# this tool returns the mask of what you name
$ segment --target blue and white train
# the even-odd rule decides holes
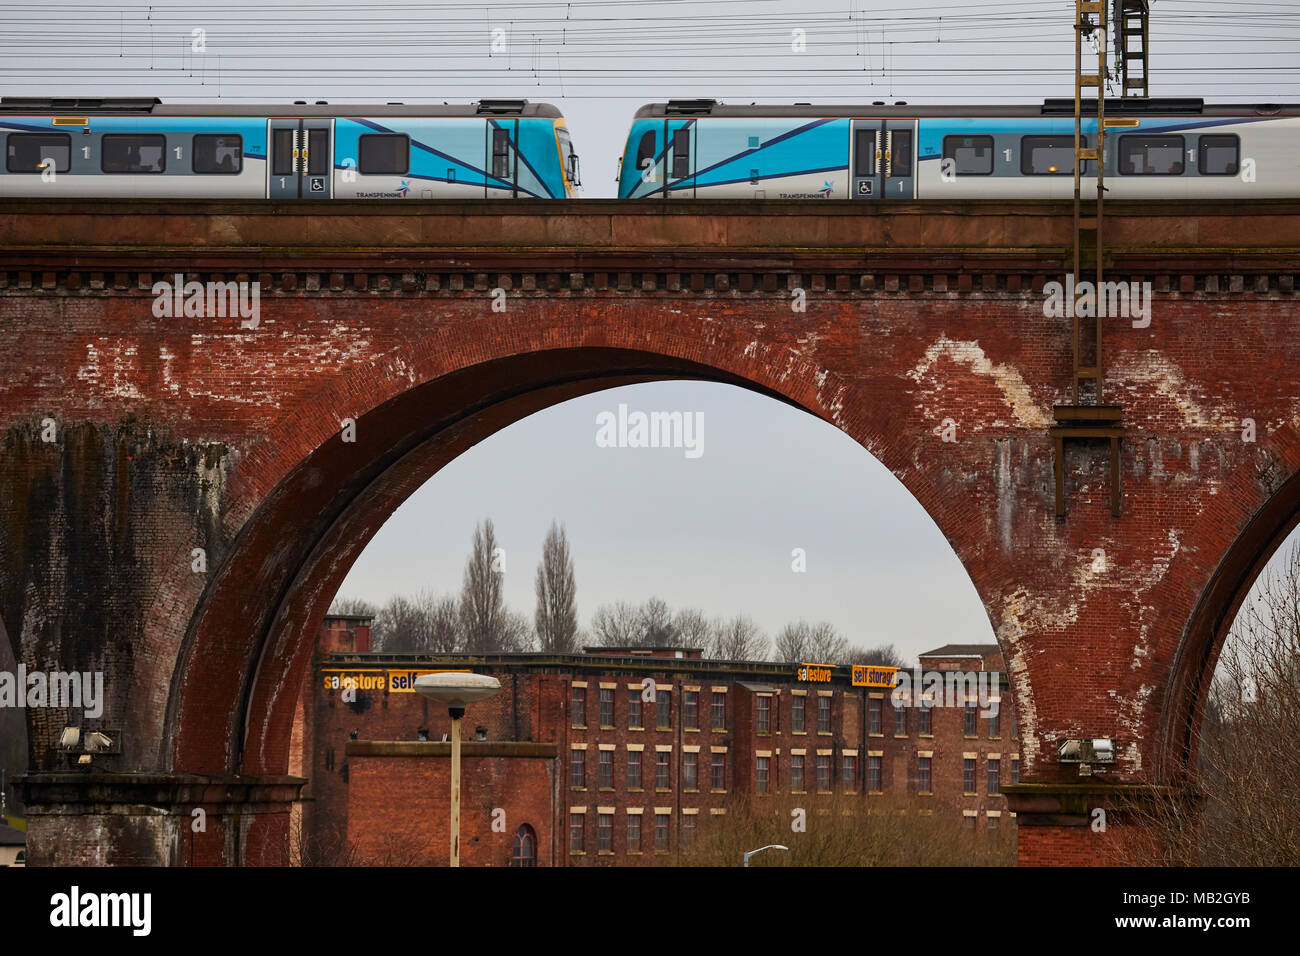
[[[704,98],[647,105],[635,114],[619,168],[619,198],[680,199],[851,199],[867,201],[973,199],[1069,199],[1073,197],[1074,100],[1047,100],[1042,106],[910,107],[905,104],[861,106],[725,106]],[[1199,99],[1143,99],[1106,101],[1105,175],[1108,199],[1198,199],[1300,197],[1300,105],[1207,106]],[[1082,196],[1096,198],[1096,171],[1091,160],[1083,169]],[[1097,146],[1096,105],[1083,123],[1084,146]]]
[[[0,97],[0,147],[6,159],[0,171],[0,197],[327,199],[568,198],[576,196],[580,168],[563,117],[554,106],[521,100],[485,100],[473,105],[387,105],[333,107],[323,102],[288,106],[164,105],[157,99],[107,99]]]

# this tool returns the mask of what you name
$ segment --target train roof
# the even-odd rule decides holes
[[[48,97],[0,96],[0,114],[49,114],[262,117],[408,116],[415,117],[460,117],[501,116],[562,118],[561,111],[551,104],[530,102],[525,99],[490,99],[467,104],[390,103],[380,104],[331,104],[325,101],[310,103],[299,101],[292,104],[166,104],[156,98]]]
[[[845,117],[915,118],[932,117],[1009,117],[1074,116],[1074,99],[1048,99],[1037,105],[911,105],[900,100],[890,105],[879,100],[869,104],[837,104],[819,105],[810,103],[727,105],[711,99],[700,98],[648,104],[636,111],[636,117]],[[1189,115],[1213,117],[1270,116],[1300,116],[1300,104],[1205,104],[1203,100],[1190,98],[1132,98],[1105,100],[1106,116]],[[1096,115],[1096,101],[1084,100],[1083,108],[1084,115]]]

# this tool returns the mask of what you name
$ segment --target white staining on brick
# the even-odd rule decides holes
[[[806,549],[797,547],[791,550],[791,570],[795,573],[807,573]]]
[[[926,396],[937,395],[947,387],[947,382],[939,379],[933,373],[934,366],[941,358],[968,368],[976,375],[993,379],[1018,425],[1031,428],[1048,428],[1053,420],[1049,411],[1036,403],[1019,370],[1010,365],[994,365],[977,342],[952,340],[942,336],[927,348],[924,358],[908,373],[908,377],[922,386]],[[1010,424],[996,420],[989,424],[995,426]]]

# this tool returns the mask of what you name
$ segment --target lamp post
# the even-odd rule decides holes
[[[450,784],[451,794],[450,851],[450,866],[459,867],[460,793],[460,721],[468,704],[490,698],[500,690],[498,679],[489,676],[470,673],[436,673],[418,676],[415,682],[415,690],[422,695],[447,706],[452,726],[451,733],[452,755]]]
[[[757,849],[744,853],[743,866],[748,868],[750,857],[766,849],[775,849],[788,851],[788,847],[781,845],[768,845]]]

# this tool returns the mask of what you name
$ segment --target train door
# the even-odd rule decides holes
[[[915,199],[915,120],[899,120],[859,119],[851,121],[851,140],[850,161],[852,198],[865,200],[884,199]]]
[[[267,197],[274,199],[327,199],[332,197],[332,178],[333,156],[331,137],[332,120],[325,118],[304,119],[272,119],[268,121],[268,176]]]
[[[488,198],[518,198],[518,161],[518,119],[488,120],[485,167],[490,175],[489,182],[496,188],[487,188],[486,193]]]
[[[664,184],[664,198],[695,198],[695,153],[697,124],[691,119],[666,119],[664,129],[664,168],[666,172]]]

